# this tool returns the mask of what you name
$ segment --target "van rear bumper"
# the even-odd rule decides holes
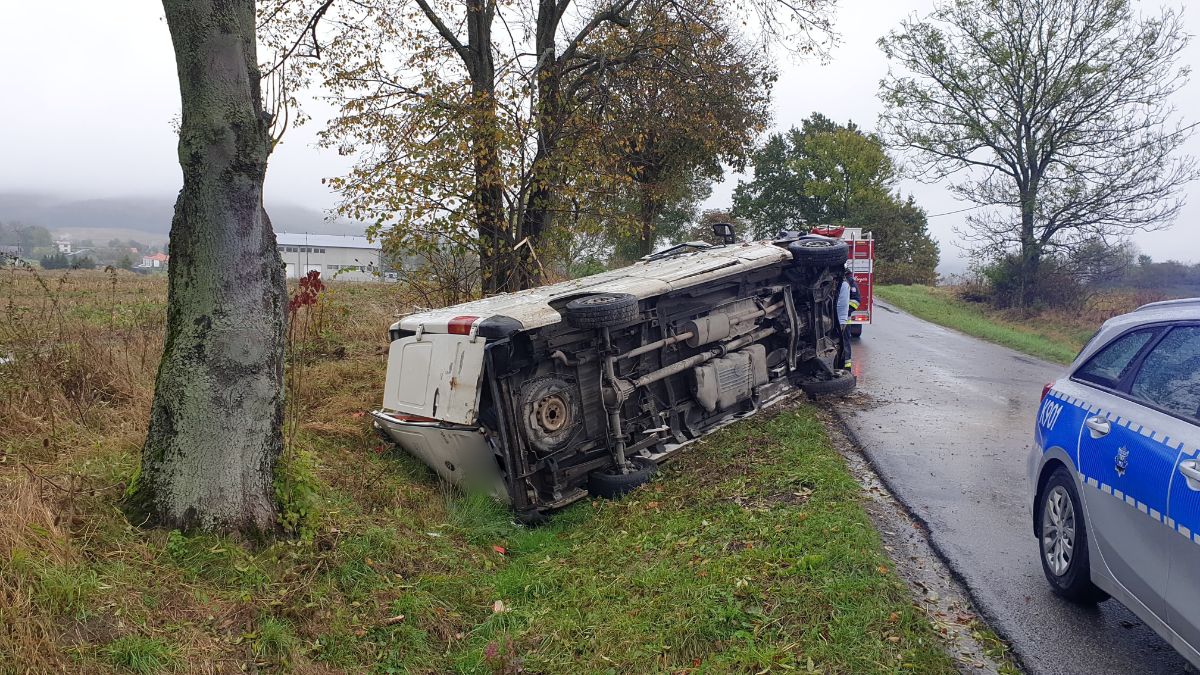
[[[505,502],[509,501],[509,494],[495,456],[481,427],[452,424],[434,420],[414,420],[390,411],[378,410],[370,413],[374,419],[374,426],[394,443],[426,464],[445,480],[466,489],[481,490]]]

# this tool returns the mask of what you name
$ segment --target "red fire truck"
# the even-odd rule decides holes
[[[874,241],[870,232],[864,232],[862,228],[850,228],[829,226],[825,227],[817,226],[810,231],[814,234],[839,238],[849,245],[849,259],[847,264],[854,277],[860,291],[861,301],[859,308],[850,314],[851,327],[850,332],[853,337],[861,336],[864,324],[871,323],[873,307],[873,285]]]

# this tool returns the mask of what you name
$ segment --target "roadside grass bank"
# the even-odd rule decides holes
[[[1146,299],[1128,293],[1111,293],[1093,297],[1086,305],[1075,310],[1050,310],[1036,311],[996,310],[984,303],[964,301],[955,287],[884,285],[874,289],[880,298],[919,318],[1059,364],[1069,364],[1091,336],[1107,318],[1130,311],[1140,305],[1159,298]]]
[[[955,672],[934,628],[892,569],[862,504],[862,495],[811,406],[797,405],[734,424],[683,452],[655,481],[620,502],[588,501],[569,508],[538,529],[516,526],[507,511],[485,498],[461,495],[439,484],[423,464],[382,446],[362,412],[378,402],[386,363],[386,328],[394,312],[412,303],[400,285],[333,283],[322,300],[304,351],[303,375],[288,396],[296,424],[282,509],[303,534],[256,546],[231,538],[135,528],[115,507],[138,460],[162,337],[165,280],[122,273],[73,273],[39,277],[0,273],[0,357],[0,560],[0,672],[199,672],[243,670],[313,672],[757,672],[767,669],[834,673]]]

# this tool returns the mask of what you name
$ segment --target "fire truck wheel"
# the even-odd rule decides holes
[[[854,323],[849,326],[849,333],[852,338],[861,338],[863,331],[863,324],[859,323]]]
[[[816,267],[841,267],[849,257],[849,248],[847,243],[838,239],[814,235],[810,235],[801,238],[789,244],[787,249],[792,253],[794,262],[798,265]]]

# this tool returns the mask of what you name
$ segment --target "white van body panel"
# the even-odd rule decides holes
[[[475,424],[480,397],[480,385],[483,372],[485,340],[474,336],[450,334],[425,334],[396,340],[390,344],[383,404],[383,410],[404,415],[435,419],[457,424]]]
[[[791,255],[786,249],[767,242],[755,242],[717,247],[650,260],[641,261],[630,266],[574,280],[491,297],[450,307],[411,314],[394,324],[392,328],[415,332],[446,332],[449,321],[456,317],[471,316],[485,318],[502,315],[519,321],[525,330],[553,324],[561,320],[560,314],[549,305],[550,301],[595,293],[627,293],[642,299],[701,284],[723,277],[791,260]]]

